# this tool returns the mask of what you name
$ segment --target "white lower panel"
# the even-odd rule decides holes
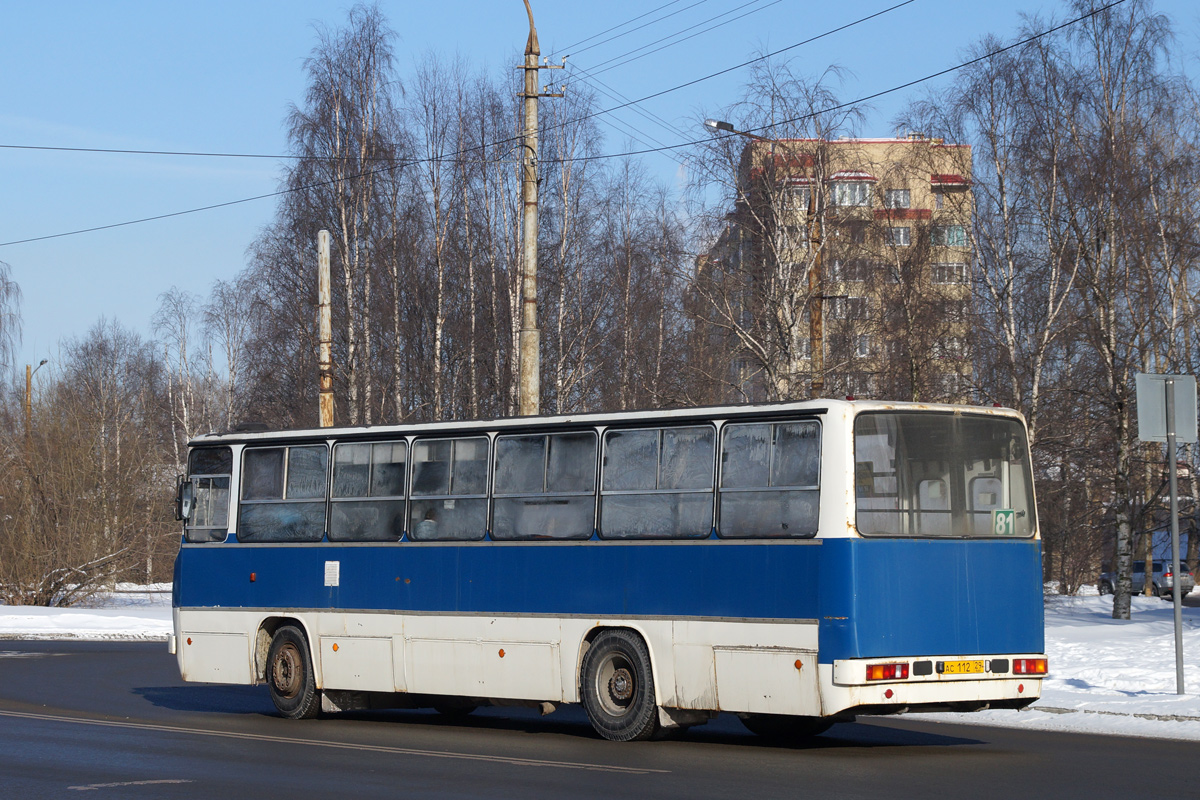
[[[391,638],[367,638],[343,636],[321,637],[320,657],[321,687],[351,690],[389,692],[394,691],[393,664],[393,648]]]
[[[246,634],[232,633],[214,633],[184,632],[180,634],[177,657],[182,677],[186,681],[239,684],[251,683],[251,665],[249,639]]]
[[[412,615],[306,611],[289,614],[310,637],[322,689],[385,691],[579,703],[579,670],[587,636],[598,627],[625,627],[640,633],[650,650],[657,704],[674,708],[816,714],[816,680],[807,664],[818,643],[816,623],[749,623],[730,621]],[[251,646],[265,621],[282,615],[259,610],[183,609],[175,611],[180,666],[186,680],[253,683]],[[209,651],[202,665],[186,653],[184,630],[212,636],[235,636],[205,647]],[[805,664],[799,672],[793,663],[800,658]]]
[[[714,647],[719,705],[721,710],[728,711],[779,714],[819,715],[821,707],[818,689],[816,652],[780,648]]]

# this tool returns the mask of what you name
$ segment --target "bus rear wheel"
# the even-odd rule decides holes
[[[645,643],[637,633],[622,629],[611,629],[599,634],[586,652],[581,667],[582,702],[593,728],[606,739],[617,741],[632,741],[652,738],[658,729],[658,717],[650,656]]]
[[[307,719],[316,717],[320,710],[320,691],[316,688],[313,667],[306,637],[301,630],[293,626],[283,626],[275,634],[269,647],[266,669],[266,677],[273,703],[284,717],[292,719]]]
[[[813,717],[769,714],[754,714],[748,713],[739,715],[744,726],[753,733],[765,739],[783,742],[800,740],[821,734],[830,728],[834,722],[818,717]]]

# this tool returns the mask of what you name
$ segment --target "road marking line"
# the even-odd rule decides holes
[[[312,746],[400,755],[481,761],[519,766],[545,767],[630,774],[669,774],[670,770],[630,767],[579,762],[556,761],[445,751],[436,751],[376,745],[345,743],[203,729],[197,729],[166,725],[90,719],[57,715],[31,713],[0,710],[0,716],[36,720],[194,735]]]
[[[152,780],[132,781],[85,785],[66,787],[70,790],[85,791],[96,790],[106,788],[115,788],[131,786],[157,785],[164,784],[180,784],[191,783],[195,782],[191,780],[175,779],[162,779],[158,780]]]

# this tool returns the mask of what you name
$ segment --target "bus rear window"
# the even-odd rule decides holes
[[[855,419],[855,485],[857,529],[863,535],[930,537],[1025,537],[1033,535],[1035,525],[1031,470],[1024,428],[1018,421],[1006,418],[935,413],[864,413]]]

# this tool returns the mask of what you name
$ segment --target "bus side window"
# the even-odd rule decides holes
[[[604,538],[704,538],[711,534],[713,519],[712,495],[715,452],[715,430],[710,426],[681,426],[681,427],[608,431],[605,435],[605,458],[601,496],[600,535]]]
[[[409,510],[409,537],[418,541],[441,540],[469,541],[482,539],[486,533],[487,515],[487,470],[489,441],[484,435],[449,439],[418,440],[413,444],[412,453],[413,480]]]
[[[594,520],[595,471],[597,438],[594,432],[501,436],[496,439],[495,475],[493,488],[494,506],[492,534],[495,539],[586,539],[592,535]]]
[[[333,483],[329,536],[331,541],[396,541],[402,537],[405,522],[404,477],[408,444],[402,441],[391,442],[352,444],[340,443],[334,446]]]
[[[759,538],[804,537],[816,535],[818,525],[820,454],[820,426],[814,421],[797,422],[729,424],[723,429],[719,535],[726,538]]]
[[[239,512],[238,541],[264,542],[319,541],[324,536],[328,455],[328,448],[324,444],[300,446],[249,448],[243,452],[243,489]]]
[[[228,528],[230,477],[232,470],[232,453],[229,447],[195,448],[189,455],[188,472],[193,488],[193,508],[191,516],[185,523],[185,539],[189,542],[222,542],[226,539]]]

